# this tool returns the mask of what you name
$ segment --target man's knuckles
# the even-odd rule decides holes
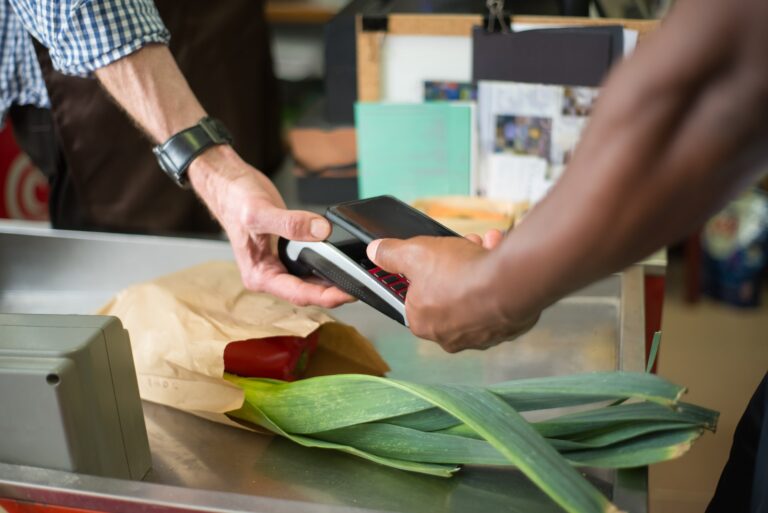
[[[279,216],[276,225],[276,234],[277,234],[290,239],[298,239],[303,238],[309,234],[309,219],[305,216],[287,212],[286,210],[274,215]]]

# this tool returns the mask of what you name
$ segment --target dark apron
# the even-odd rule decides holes
[[[766,374],[750,402],[735,431],[730,455],[719,481],[715,494],[706,511],[708,513],[768,513],[768,374]]]
[[[47,51],[38,45],[38,55],[51,100],[54,123],[63,163],[52,176],[51,215],[54,227],[66,228],[166,234],[175,233],[216,233],[221,229],[192,191],[179,189],[160,169],[151,151],[151,143],[113,102],[95,80],[67,76],[53,70]],[[223,121],[234,136],[236,150],[244,160],[265,173],[270,173],[279,165],[282,155],[278,86],[273,71],[263,2],[256,0],[155,0],[159,12],[171,34],[170,49],[193,91],[209,114]]]

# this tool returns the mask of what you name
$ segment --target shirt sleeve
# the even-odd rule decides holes
[[[16,15],[12,11],[6,0],[0,0],[0,119],[12,105],[35,105],[39,107],[49,107],[49,101],[46,89],[33,46],[31,38]]]
[[[27,30],[37,39],[48,48],[54,67],[65,74],[86,76],[94,71],[136,51],[147,44],[154,43],[168,44],[170,36],[152,0],[9,0]]]

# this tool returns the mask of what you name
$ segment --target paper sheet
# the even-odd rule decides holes
[[[387,35],[383,43],[381,64],[382,102],[419,103],[423,101],[424,93],[424,81],[443,81],[471,82],[471,38],[462,36]]]
[[[541,184],[546,180],[547,164],[544,159],[533,156],[519,156],[500,153],[489,155],[489,169],[487,185],[487,197],[494,199],[505,200],[513,202],[525,202],[530,200],[532,193],[536,186],[536,192],[540,194]]]
[[[356,118],[358,153],[358,171],[360,194],[363,198],[386,194],[394,195],[405,201],[412,201],[418,198],[439,195],[465,195],[470,194],[475,157],[474,130],[474,105],[470,103],[452,102],[414,104],[362,103],[356,104]]]

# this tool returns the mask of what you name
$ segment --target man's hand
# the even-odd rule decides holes
[[[436,341],[448,352],[456,352],[466,349],[484,349],[518,336],[529,330],[538,320],[539,312],[511,317],[501,308],[499,296],[507,292],[492,285],[496,279],[489,261],[489,249],[498,245],[502,238],[501,232],[492,231],[482,239],[478,236],[468,236],[469,240],[455,237],[418,237],[407,240],[383,239],[372,242],[368,247],[368,257],[377,265],[390,272],[403,274],[411,281],[406,300],[406,313],[411,330],[418,336]]]
[[[289,211],[271,181],[257,170],[246,163],[228,146],[217,146],[207,150],[194,160],[188,171],[192,185],[228,234],[245,286],[252,290],[268,292],[301,305],[313,304],[331,308],[353,299],[338,289],[318,282],[308,282],[288,274],[276,256],[274,245],[275,235],[297,240],[320,241],[330,235],[330,225],[323,217],[309,212]],[[206,113],[193,94],[166,46],[153,44],[97,70],[96,74],[104,87],[155,142],[162,142],[174,134],[197,123]]]
[[[261,173],[241,160],[229,146],[218,146],[208,150],[193,162],[189,170],[189,177],[194,188],[221,224],[228,236],[245,286],[251,290],[267,292],[286,299],[298,305],[312,304],[330,308],[353,300],[353,298],[340,290],[316,280],[309,282],[288,274],[286,270],[275,254],[275,236],[281,236],[292,240],[321,241],[330,236],[331,226],[326,219],[312,212],[287,210],[281,197],[271,181]]]

